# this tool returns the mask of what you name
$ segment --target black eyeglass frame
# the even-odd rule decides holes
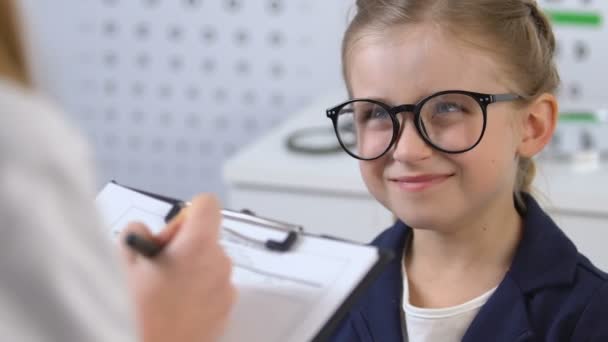
[[[351,156],[360,160],[375,160],[385,155],[393,146],[399,138],[401,131],[401,126],[397,118],[397,114],[402,112],[406,113],[411,111],[414,115],[414,124],[419,135],[426,144],[439,151],[451,154],[457,154],[469,151],[476,147],[480,142],[485,134],[487,119],[487,106],[493,103],[520,100],[524,98],[520,95],[512,93],[494,94],[489,94],[458,90],[446,90],[429,95],[415,104],[404,104],[392,107],[378,100],[363,98],[352,99],[330,108],[326,110],[327,117],[332,120],[336,136],[343,149]],[[471,146],[462,150],[452,151],[446,150],[432,143],[423,131],[420,112],[425,103],[436,97],[447,94],[457,94],[466,95],[474,99],[481,106],[483,117],[483,124],[481,133],[477,141]],[[393,135],[390,143],[384,151],[377,156],[372,158],[363,158],[350,152],[346,145],[340,137],[338,130],[338,117],[342,108],[352,103],[366,101],[378,105],[387,111],[393,123]]]

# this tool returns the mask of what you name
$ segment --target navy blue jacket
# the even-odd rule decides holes
[[[527,211],[524,217],[523,235],[510,268],[496,290],[474,319],[464,336],[463,341],[604,341],[608,341],[608,275],[592,265],[588,259],[579,253],[574,245],[531,197],[526,197]],[[373,240],[372,244],[395,252],[396,257],[377,280],[372,284],[342,322],[331,340],[348,342],[365,341],[387,342],[407,340],[402,308],[402,257],[405,242],[412,230],[400,221]]]

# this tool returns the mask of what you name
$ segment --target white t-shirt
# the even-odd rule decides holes
[[[87,145],[72,128],[65,123],[62,114],[37,98],[0,79],[0,217],[2,221],[0,237],[0,341],[61,341],[112,342],[135,341],[134,325],[125,281],[108,236],[104,236],[94,205],[94,182]]]
[[[478,297],[460,305],[444,308],[421,308],[413,306],[409,302],[409,292],[407,274],[404,264],[403,267],[403,301],[402,305],[406,322],[406,328],[409,342],[460,342],[466,331],[479,311],[496,289],[496,287]]]

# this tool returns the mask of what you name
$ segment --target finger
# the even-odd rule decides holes
[[[124,258],[128,264],[134,263],[138,256],[138,253],[133,250],[125,243],[126,239],[129,234],[136,234],[144,238],[149,239],[155,241],[157,240],[146,225],[140,222],[132,222],[122,231],[119,237],[119,247]]]
[[[181,209],[177,215],[169,222],[165,228],[156,235],[156,238],[163,244],[168,244],[174,237],[178,232],[180,228],[183,224],[188,211],[188,207],[186,207]]]
[[[194,198],[185,218],[179,233],[174,238],[176,244],[184,244],[197,247],[194,248],[200,248],[210,243],[217,243],[219,235],[219,229],[221,221],[221,211],[219,202],[213,195],[199,195]]]

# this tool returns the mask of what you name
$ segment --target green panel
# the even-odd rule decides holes
[[[564,11],[550,10],[545,10],[545,12],[550,18],[554,25],[574,26],[595,27],[601,27],[603,23],[603,19],[601,14],[597,12]]]
[[[591,112],[563,112],[565,113],[560,113],[559,117],[559,121],[574,122],[591,123],[595,123],[599,122],[599,121],[596,114]]]

